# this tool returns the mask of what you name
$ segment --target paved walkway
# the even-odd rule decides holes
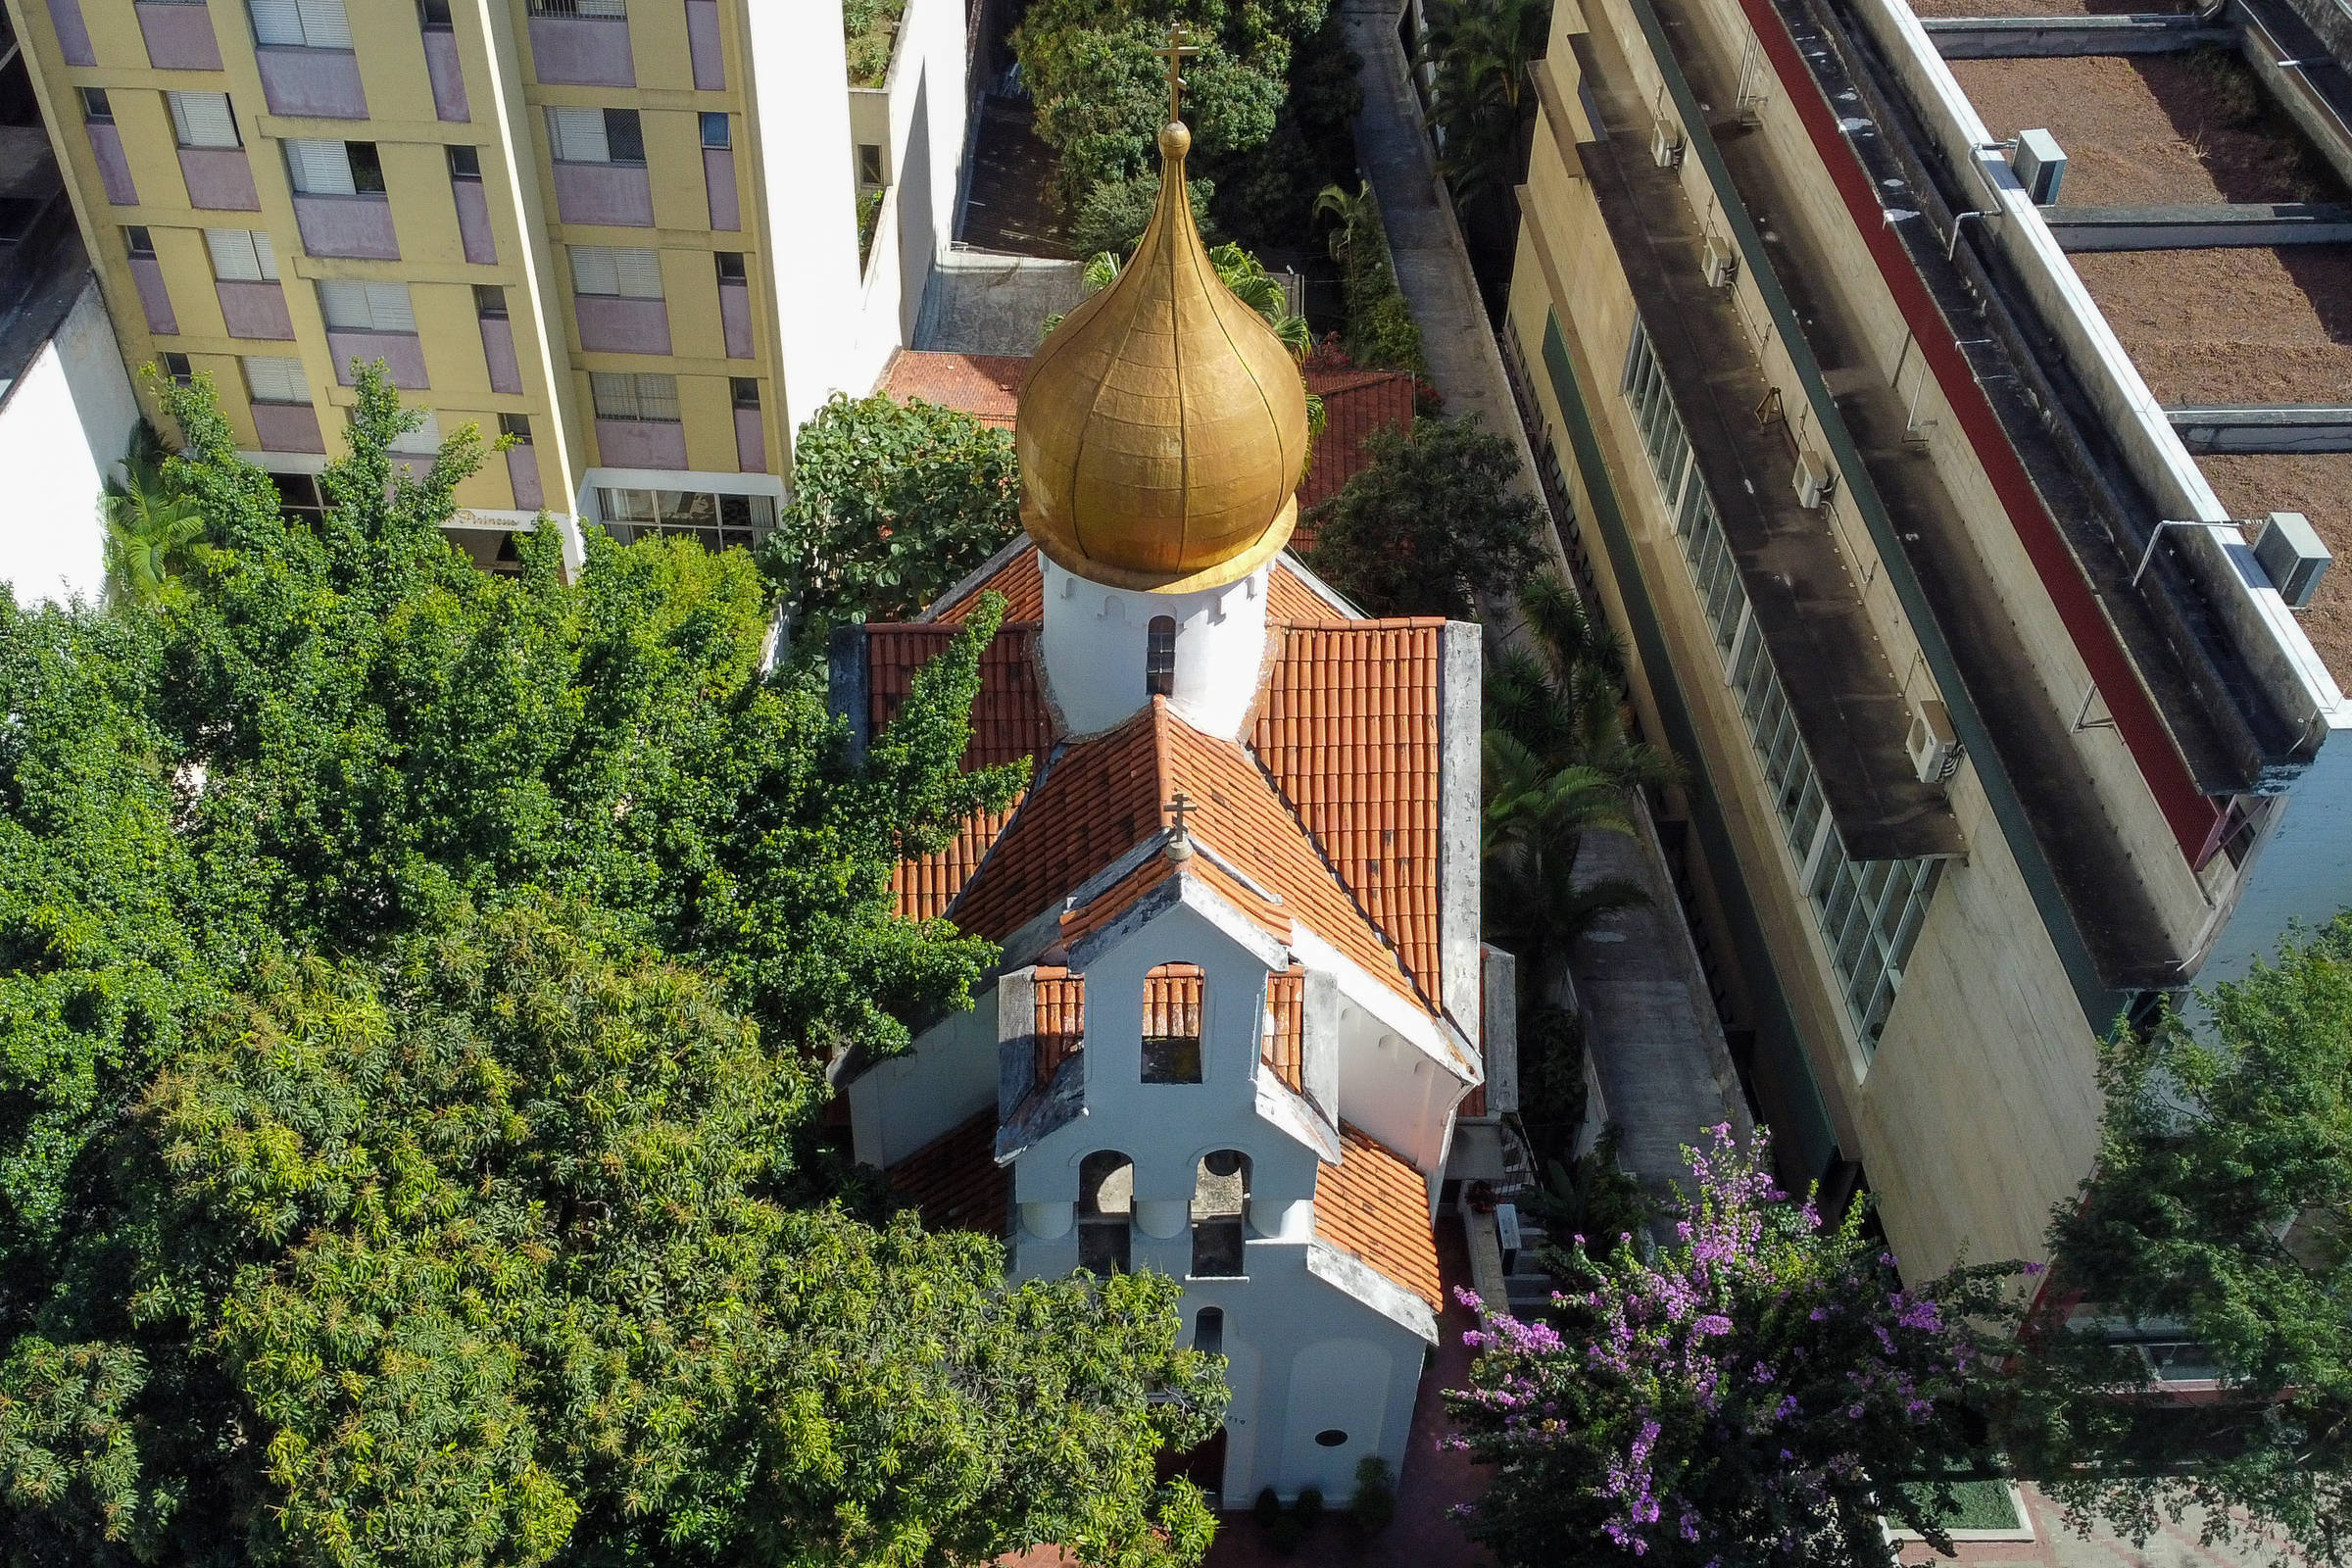
[[[1624,1129],[1623,1165],[1654,1193],[1688,1173],[1679,1150],[1699,1140],[1702,1128],[1730,1119],[1742,1134],[1749,1130],[1744,1104],[1655,835],[1638,841],[1604,833],[1589,837],[1578,870],[1582,877],[1628,876],[1649,889],[1651,906],[1614,916],[1587,943],[1572,964],[1577,992],[1587,1009],[1591,1049],[1609,1117]],[[1523,485],[1533,487],[1533,463],[1508,379],[1437,169],[1397,30],[1403,0],[1345,0],[1348,42],[1361,56],[1364,108],[1354,126],[1358,161],[1377,192],[1398,280],[1421,331],[1430,374],[1449,416],[1472,416],[1519,446]],[[1489,611],[1490,628],[1505,627],[1508,617]]]

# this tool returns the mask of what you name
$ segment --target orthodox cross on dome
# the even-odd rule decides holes
[[[1181,23],[1172,23],[1169,27],[1167,44],[1153,53],[1165,56],[1168,64],[1169,120],[1172,123],[1180,119],[1181,92],[1185,84],[1181,72],[1183,59],[1200,53],[1199,46],[1189,43],[1187,30]]]

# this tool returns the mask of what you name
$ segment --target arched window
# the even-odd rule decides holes
[[[1130,1271],[1133,1164],[1123,1152],[1101,1151],[1087,1155],[1080,1165],[1080,1193],[1078,1208],[1079,1260],[1082,1267],[1098,1274]]]
[[[1147,650],[1147,695],[1169,696],[1173,691],[1177,622],[1172,616],[1161,615],[1152,618],[1149,624]]]
[[[1202,1082],[1201,1022],[1205,977],[1198,964],[1168,963],[1153,967],[1146,977],[1143,1004],[1142,1081],[1147,1084],[1197,1084]]]
[[[1191,1211],[1193,1242],[1192,1277],[1239,1277],[1245,1274],[1244,1235],[1250,1195],[1250,1161],[1239,1151],[1224,1150],[1205,1154],[1199,1162]]]
[[[1201,1308],[1197,1315],[1192,1348],[1204,1354],[1223,1354],[1224,1315],[1222,1308],[1211,1306]]]

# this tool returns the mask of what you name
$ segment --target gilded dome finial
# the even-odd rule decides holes
[[[1223,285],[1205,252],[1192,211],[1183,166],[1192,138],[1180,119],[1183,59],[1199,51],[1176,24],[1163,51],[1169,66],[1170,120],[1158,134],[1162,177],[1154,212],[1131,258],[1110,285],[1074,309],[1033,359],[1020,393],[1015,441],[1023,475],[1023,525],[1047,557],[1080,577],[1113,587],[1176,592],[1221,586],[1255,571],[1287,543],[1298,516],[1295,492],[1307,448],[1306,395],[1296,363],[1261,316]]]

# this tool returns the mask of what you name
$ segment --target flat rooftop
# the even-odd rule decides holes
[[[2049,130],[2069,160],[2057,207],[2194,208],[2256,203],[2348,203],[2352,195],[2233,52],[2208,45],[2173,54],[1951,60],[1948,67],[1993,136],[2008,139],[2031,127]],[[2167,406],[2352,404],[2352,245],[2307,244],[2082,252],[2069,259],[2156,399]],[[2224,505],[2242,518],[2278,511],[2302,511],[2338,558],[2300,621],[2338,684],[2352,689],[2352,454],[2198,456],[2196,461]],[[2115,14],[2167,7],[2034,0],[1912,0],[1921,17]]]

